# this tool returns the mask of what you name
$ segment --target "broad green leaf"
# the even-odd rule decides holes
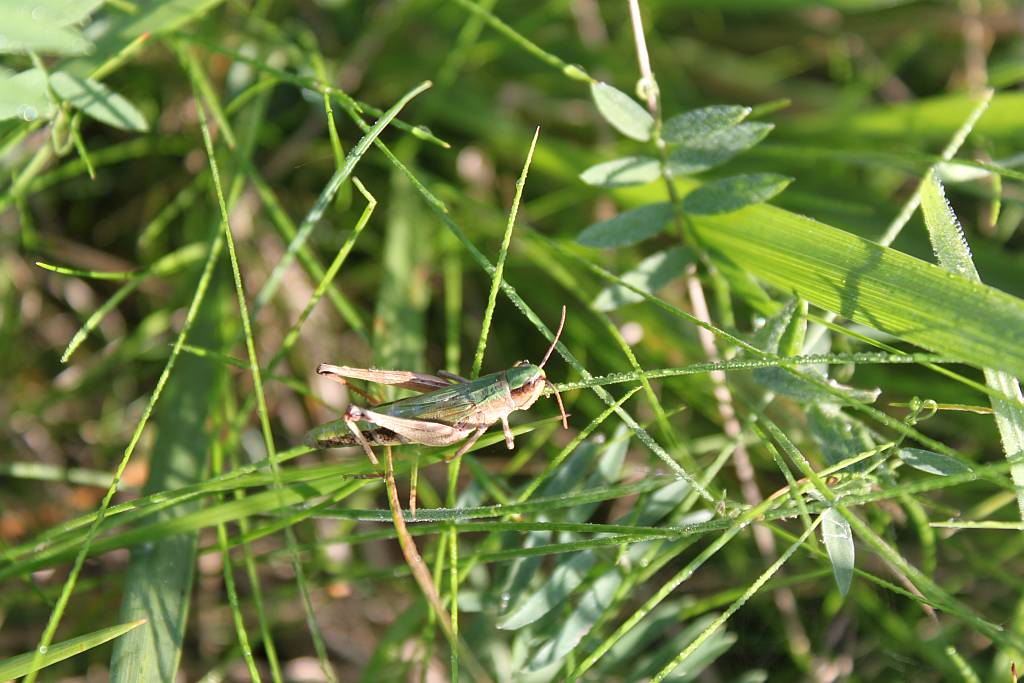
[[[722,164],[738,154],[751,148],[763,140],[775,128],[773,124],[761,122],[744,122],[674,149],[669,155],[669,166],[674,173],[684,175],[699,173]]]
[[[835,579],[841,594],[845,596],[849,589],[852,580],[855,557],[855,549],[850,523],[834,508],[828,508],[822,514],[822,537],[831,562]]]
[[[686,265],[694,259],[692,253],[687,247],[674,247],[654,254],[642,260],[639,265],[622,276],[623,280],[633,286],[652,294],[672,280],[681,275]],[[638,302],[644,300],[641,295],[621,285],[616,284],[605,288],[597,295],[592,304],[597,311],[611,311],[625,304]]]
[[[627,210],[608,220],[593,224],[584,229],[577,237],[577,243],[588,247],[607,248],[627,246],[641,242],[660,233],[671,219],[674,212],[670,203],[655,203]]]
[[[535,654],[529,666],[530,671],[540,670],[563,659],[582,639],[589,632],[600,617],[611,604],[615,593],[622,582],[622,576],[618,569],[613,568],[606,572],[593,582],[584,594],[577,607],[562,623],[554,637],[546,641]]]
[[[969,472],[970,468],[955,459],[945,455],[923,449],[911,448],[900,448],[897,454],[900,459],[908,465],[921,471],[942,476],[947,476]]]
[[[688,111],[670,118],[664,123],[662,136],[669,144],[692,144],[702,139],[738,124],[750,114],[752,110],[748,107],[737,105],[714,105]]]
[[[143,132],[148,131],[148,125],[143,115],[127,99],[95,80],[79,78],[59,71],[50,75],[50,83],[57,95],[88,116],[98,121],[119,129]]]
[[[0,3],[0,53],[26,54],[32,51],[42,53],[71,55],[85,53],[90,47],[90,42],[84,38],[77,29],[52,22],[38,20],[29,13],[19,11],[9,3]]]
[[[518,604],[516,608],[500,619],[497,624],[498,628],[509,630],[515,630],[534,622],[548,613],[567,598],[583,581],[598,557],[591,550],[574,554],[566,561],[560,561],[549,577],[539,589],[531,593],[526,600]]]
[[[618,187],[645,184],[657,180],[660,176],[659,162],[654,158],[642,156],[630,156],[601,163],[590,167],[580,174],[581,180],[589,185],[607,187]]]
[[[709,215],[733,212],[746,206],[767,201],[780,193],[792,182],[793,178],[772,173],[758,173],[732,176],[711,181],[702,185],[687,195],[683,201],[684,211],[690,214]]]
[[[591,94],[598,109],[604,119],[611,125],[626,136],[639,141],[649,141],[654,119],[646,109],[630,96],[608,84],[603,82],[591,84]]]
[[[25,653],[0,661],[0,679],[5,681],[17,679],[33,671],[43,668],[99,646],[132,630],[145,622],[135,621],[105,628],[49,646],[46,654],[41,657],[40,666],[36,668],[31,667],[36,651]]]
[[[959,274],[969,280],[980,281],[962,229],[947,200],[941,183],[932,171],[925,178],[921,193],[922,210],[932,245],[940,264],[948,270]],[[1024,452],[1024,410],[1019,403],[1022,399],[1021,387],[1016,375],[986,367],[984,373],[986,384],[1002,394],[1016,400],[1017,404],[994,396],[990,400],[995,416],[1005,455],[1011,457]],[[1024,466],[1018,464],[1012,467],[1011,475],[1017,487],[1024,487]],[[1018,506],[1021,514],[1024,518],[1024,491],[1018,489]]]
[[[948,272],[939,267],[805,217],[767,205],[755,205],[724,216],[693,216],[695,236],[715,258],[746,270],[767,283],[808,300],[812,304],[940,354],[981,367],[1001,369],[1015,375],[1024,375],[1024,300]]]

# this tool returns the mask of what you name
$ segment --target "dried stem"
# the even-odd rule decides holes
[[[474,680],[488,682],[492,680],[470,651],[460,643],[428,569],[417,549],[414,541],[407,529],[402,511],[395,481],[391,446],[386,446],[386,461],[385,482],[390,509],[400,547],[405,560],[413,576],[431,607],[451,646],[459,651]]]

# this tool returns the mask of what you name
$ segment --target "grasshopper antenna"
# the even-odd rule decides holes
[[[567,416],[565,412],[563,403],[559,393],[555,384],[549,380],[545,379],[546,383],[553,391],[559,406],[562,424],[564,429],[568,430],[567,420]]]
[[[559,325],[551,345],[545,354],[539,366],[542,369],[549,359],[558,342],[561,333],[562,333],[566,316],[566,306],[562,305],[561,316]],[[559,406],[563,427],[564,429],[568,429],[567,418],[561,398],[555,384],[545,378],[546,383],[553,391]]]
[[[561,312],[561,319],[558,328],[551,345],[545,354],[539,366],[542,369],[551,355],[557,344],[561,333],[563,329],[566,316],[566,306],[563,304]]]

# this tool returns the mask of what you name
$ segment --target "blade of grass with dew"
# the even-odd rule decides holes
[[[540,131],[539,126],[534,132],[516,187],[499,251],[498,259],[491,278],[491,283],[471,372],[470,379],[476,379],[480,375],[490,327],[505,264],[523,193]],[[449,591],[451,602],[451,620],[454,632],[458,634],[458,604],[457,600],[459,581],[458,546],[458,528],[453,524],[448,531]],[[449,465],[448,478],[447,504],[452,508],[456,504],[458,475],[461,463],[460,458]],[[453,648],[451,657],[452,676],[454,680],[458,680],[458,666],[457,651]]]
[[[960,359],[979,367],[991,367],[1019,375],[1024,374],[1024,301],[902,253],[807,218],[769,206],[755,206],[721,217],[707,216],[693,217],[695,233],[716,259],[728,261],[755,274],[764,281],[786,291],[792,291],[817,306],[941,354]]]
[[[119,618],[124,622],[146,619],[147,624],[118,640],[112,653],[110,675],[112,681],[166,681],[176,677],[190,604],[195,565],[197,533],[193,531],[151,540],[133,551],[126,574]],[[219,400],[218,375],[224,371],[221,366],[191,355],[180,358],[177,371],[165,387],[164,400],[153,413],[157,436],[150,455],[149,475],[143,494],[151,494],[200,482],[211,438],[206,428],[207,416],[215,411]],[[224,278],[217,278],[211,287],[197,318],[193,342],[214,346],[218,345],[217,324],[220,314],[220,283]],[[197,500],[158,512],[152,521],[177,518],[198,510],[201,503]]]
[[[8,658],[0,662],[0,680],[13,680],[32,673],[50,665],[94,648],[131,631],[144,623],[143,620],[108,627],[49,646],[48,650],[41,659],[36,659],[36,653],[30,652]]]
[[[980,282],[980,277],[975,266],[962,229],[946,198],[941,182],[931,170],[925,178],[921,193],[921,204],[925,222],[935,252],[941,266],[968,279]],[[1005,456],[1010,457],[1024,452],[1024,408],[1018,404],[1023,398],[1020,385],[1014,374],[986,367],[984,371],[986,383],[998,392],[1016,400],[1018,405],[994,396],[990,397]],[[1020,515],[1024,520],[1024,465],[1016,465],[1011,470],[1011,475],[1017,487],[1017,501]],[[1001,345],[1001,349],[1013,344],[1013,340],[1007,340]]]
[[[96,533],[103,519],[148,421],[173,370],[179,354],[205,296],[218,257],[224,245],[219,232],[214,232],[206,261],[187,311],[184,324],[176,339],[171,353],[115,470],[112,482],[101,502],[96,514],[80,544],[71,569],[40,638],[33,665],[44,655],[52,640],[63,616]],[[26,678],[26,683],[34,683],[36,676],[34,670]]]
[[[246,346],[264,444],[274,477],[273,493],[278,494],[281,486],[280,473],[275,460],[275,449],[263,387],[260,366],[256,352],[248,306],[235,248],[230,219],[221,184],[217,162],[203,104],[198,102],[197,110],[202,136],[221,217],[221,225],[227,246]],[[304,571],[295,548],[297,544],[291,527],[285,529],[286,542],[292,551],[292,566],[302,599],[309,631],[325,677],[332,683],[336,681],[337,677],[327,656],[326,649],[313,610]]]
[[[493,275],[494,267],[486,257],[468,238],[463,231],[451,217],[445,204],[425,187],[419,179],[378,139],[375,143],[388,159],[407,176],[439,218],[464,246],[481,268],[489,275]],[[694,476],[683,469],[650,435],[626,410],[619,408],[616,412],[636,434],[639,440],[662,460],[677,476],[690,482],[701,496],[710,502],[714,500],[713,496]],[[553,333],[522,298],[511,284],[502,280],[502,290],[522,314],[548,339],[553,339]],[[585,378],[590,378],[590,373],[560,341],[556,347],[563,358]],[[609,405],[615,402],[614,396],[598,386],[594,391],[602,401]],[[353,118],[358,125],[365,126],[361,119]]]
[[[370,146],[406,105],[415,97],[429,88],[431,82],[425,81],[406,93],[375,122],[353,148],[345,158],[344,164],[336,171],[303,221],[293,238],[289,243],[285,254],[276,266],[253,303],[253,311],[257,313],[275,293],[281,277],[294,258],[296,253],[305,243],[309,235],[322,217],[324,212],[341,186],[351,175],[354,169]]]
[[[690,657],[694,654],[701,645],[724,625],[726,621],[758,592],[771,577],[775,575],[796,551],[814,531],[821,520],[821,516],[810,528],[805,530],[801,537],[782,553],[778,559],[756,579],[740,597],[721,615],[716,619],[674,659],[670,662],[656,675],[651,679],[652,683],[659,683],[672,673]]]
[[[793,462],[823,498],[848,522],[859,537],[899,571],[903,573],[922,594],[940,609],[957,617],[1004,647],[1019,646],[1024,641],[1017,635],[1005,631],[1000,627],[977,616],[973,610],[940,586],[937,582],[913,565],[876,532],[850,511],[850,506],[842,501],[813,468],[806,458],[777,425],[763,414],[758,413],[759,420],[771,437]]]

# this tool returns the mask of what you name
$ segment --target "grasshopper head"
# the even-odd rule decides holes
[[[540,396],[547,384],[546,374],[542,368],[525,361],[519,361],[513,367],[506,371],[506,376],[513,401],[519,410],[525,410],[532,406]]]
[[[565,322],[566,309],[563,304],[560,322],[551,344],[539,365],[534,365],[527,361],[519,361],[510,369],[506,373],[512,399],[517,409],[524,410],[532,406],[544,391],[546,387],[550,386],[557,400],[564,428],[568,430],[567,417],[560,396],[555,385],[547,379],[543,368],[557,344]]]

